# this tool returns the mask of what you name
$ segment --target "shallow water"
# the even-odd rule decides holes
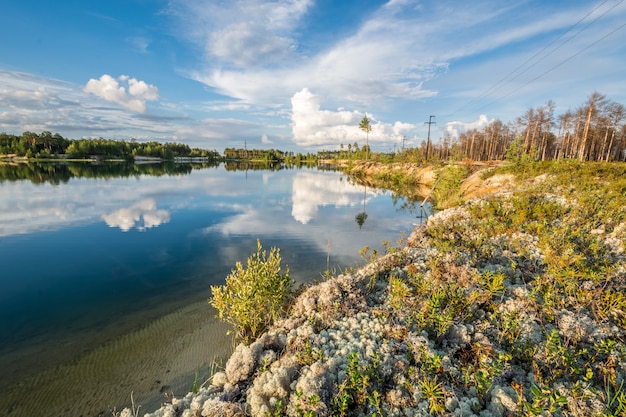
[[[420,220],[409,209],[397,209],[405,202],[382,191],[354,185],[338,172],[312,170],[226,170],[222,166],[155,176],[140,174],[118,177],[70,176],[62,181],[28,180],[0,181],[0,258],[2,291],[0,295],[0,389],[0,415],[96,415],[129,404],[131,390],[146,412],[158,405],[165,392],[190,389],[196,371],[204,372],[213,358],[227,355],[230,345],[224,325],[216,322],[206,301],[210,294],[210,285],[220,284],[237,261],[245,261],[259,238],[265,248],[280,247],[283,260],[298,283],[320,279],[326,268],[335,271],[361,262],[358,252],[364,245],[379,249],[385,239],[393,242]]]

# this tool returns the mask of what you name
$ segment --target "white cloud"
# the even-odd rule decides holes
[[[365,115],[361,112],[342,110],[333,111],[320,109],[320,98],[306,88],[293,95],[291,100],[292,106],[292,131],[294,141],[300,145],[306,146],[337,145],[354,141],[363,141],[364,133],[359,127],[360,122]],[[369,134],[369,142],[396,142],[415,127],[414,125],[398,122],[394,124],[388,124],[375,120],[371,114],[366,115],[371,120],[372,130]]]
[[[93,94],[107,101],[116,103],[128,109],[141,113],[146,112],[146,101],[153,101],[159,98],[157,87],[127,76],[123,75],[116,79],[107,74],[103,74],[98,80],[94,79],[89,80],[83,89],[85,93]],[[127,84],[128,88],[123,85],[120,84]]]
[[[287,37],[277,36],[267,31],[265,26],[244,22],[240,22],[213,33],[207,47],[211,55],[227,60],[239,66],[253,65],[257,65],[261,62],[267,62],[285,59],[289,54],[290,50],[294,49],[293,40]]]
[[[218,2],[202,0],[179,0],[170,2],[169,12],[178,17],[182,33],[204,49],[207,59],[211,61],[218,59],[228,66],[259,66],[269,64],[274,65],[279,61],[290,59],[297,48],[297,42],[294,33],[300,20],[313,4],[313,0],[236,0],[225,2]]]
[[[135,227],[142,231],[148,228],[157,227],[162,224],[170,221],[170,213],[166,210],[157,210],[155,199],[145,199],[127,208],[123,208],[102,216],[103,219],[109,227],[117,227],[126,232]],[[143,224],[138,223],[143,219]]]
[[[224,141],[242,134],[260,137],[265,126],[252,122],[231,117],[196,119],[179,112],[192,110],[184,106],[174,109],[162,107],[162,103],[149,114],[138,114],[117,106],[103,106],[101,98],[85,92],[83,86],[26,73],[6,71],[0,69],[0,132],[19,134],[27,130],[37,132],[46,130],[73,139],[84,137],[99,137],[125,139],[154,140],[164,142],[176,140],[194,147],[210,149],[220,149],[225,146]],[[117,83],[124,82],[135,95],[142,95],[147,98],[156,97],[156,91],[152,90],[148,84],[126,77],[121,77],[121,81],[112,80]],[[203,108],[203,114],[214,109]],[[235,110],[243,110],[239,106]]]
[[[320,50],[311,50],[297,44],[306,25],[301,24],[312,5],[311,0],[285,1],[236,1],[219,3],[197,0],[178,0],[172,2],[172,6],[181,23],[181,36],[189,38],[206,50],[205,68],[190,74],[193,78],[215,89],[221,94],[251,103],[271,105],[282,104],[289,98],[286,94],[300,90],[306,86],[327,95],[362,104],[374,99],[383,100],[389,98],[405,97],[419,98],[436,94],[422,87],[422,83],[446,69],[446,65],[434,62],[432,57],[418,54],[409,58],[406,52],[416,45],[421,45],[423,38],[412,40],[414,21],[397,19],[404,11],[374,13],[360,29],[357,25],[354,34]]]
[[[478,130],[486,126],[494,120],[488,120],[487,115],[481,114],[478,120],[469,123],[458,121],[454,121],[446,123],[445,127],[445,131],[450,134],[451,137],[456,138],[462,133],[472,129],[476,129]]]
[[[573,4],[566,8],[561,5],[533,2],[501,3],[477,0],[469,7],[459,0],[444,0],[436,2],[421,2],[413,0],[393,0],[359,17],[351,30],[339,27],[334,37],[325,32],[327,43],[301,42],[314,36],[307,32],[310,6],[296,8],[280,1],[252,1],[247,8],[247,2],[237,1],[218,4],[208,0],[171,0],[179,10],[186,10],[185,31],[180,36],[187,37],[189,25],[193,27],[193,41],[203,46],[224,48],[223,52],[208,53],[205,60],[191,76],[221,94],[255,106],[288,106],[290,95],[306,87],[323,97],[326,104],[333,107],[345,106],[380,113],[395,106],[396,113],[405,118],[411,117],[404,103],[411,103],[418,112],[431,102],[426,114],[437,114],[435,107],[449,111],[452,106],[459,104],[459,94],[467,94],[470,89],[480,92],[520,64],[553,37],[569,28],[589,12],[590,5]],[[579,36],[551,56],[544,66],[535,68],[532,76],[586,46],[579,41],[598,37]],[[291,20],[285,19],[279,24],[268,24],[261,13],[251,18],[252,12],[282,5],[292,10]],[[479,62],[488,62],[486,70],[473,77],[466,72]],[[567,67],[566,79],[571,86],[571,74],[579,70]],[[438,102],[425,99],[440,95],[438,91],[446,91]],[[231,45],[217,43],[226,33]],[[267,51],[253,44],[257,40],[262,42]],[[502,58],[502,66],[493,62],[495,58]],[[600,25],[594,25],[585,34],[597,29]]]
[[[261,143],[264,144],[271,144],[273,143],[272,140],[271,141],[267,135],[268,134],[263,134],[261,138]]]

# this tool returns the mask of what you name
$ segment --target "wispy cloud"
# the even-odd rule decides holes
[[[293,95],[305,88],[316,92],[331,105],[363,109],[375,103],[379,107],[398,100],[425,100],[440,95],[432,81],[447,77],[458,61],[507,48],[513,51],[523,42],[535,40],[540,36],[563,31],[578,21],[591,7],[587,4],[573,5],[569,8],[548,4],[543,5],[541,13],[526,2],[508,4],[479,0],[470,4],[456,0],[429,3],[416,1],[390,1],[366,17],[352,34],[318,50],[307,50],[299,47],[298,40],[303,28],[294,23],[308,19],[307,11],[311,9],[308,2],[256,1],[248,8],[241,2],[231,2],[222,7],[211,1],[172,1],[187,19],[194,13],[192,26],[201,26],[194,33],[194,41],[209,46],[201,69],[194,70],[191,76],[223,95],[255,105],[284,106]],[[279,20],[265,19],[250,19],[250,12],[265,9],[269,4],[273,7],[292,5],[290,19]],[[491,65],[490,72],[481,75],[482,86],[493,81],[493,73],[502,74],[506,67],[495,68]],[[261,48],[253,43],[261,40],[265,46]],[[225,38],[230,45],[222,51]],[[238,28],[238,35],[230,32]]]
[[[422,83],[446,68],[433,60],[406,59],[406,49],[411,43],[402,31],[405,25],[387,24],[387,18],[373,17],[352,36],[318,51],[309,51],[299,46],[298,41],[302,28],[297,24],[304,19],[313,2],[307,1],[228,2],[218,6],[214,1],[173,1],[176,16],[185,20],[185,27],[196,28],[184,34],[197,44],[206,46],[203,68],[192,73],[193,78],[215,89],[221,94],[257,105],[283,105],[296,92],[306,87],[328,96],[332,96],[362,104],[374,97],[430,97],[435,93],[422,88]]]
[[[300,19],[314,2],[310,0],[269,1],[255,0],[239,0],[223,2],[188,0],[170,2],[170,13],[178,17],[181,29],[189,36],[191,40],[201,47],[208,61],[216,60],[227,66],[246,67],[275,66],[279,62],[292,58],[297,49],[297,41],[294,35]]]

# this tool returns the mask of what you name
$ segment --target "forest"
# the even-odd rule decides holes
[[[69,158],[87,158],[92,157],[115,158],[131,160],[136,156],[153,157],[169,160],[178,157],[192,158],[199,157],[210,159],[216,159],[220,158],[219,152],[193,148],[181,143],[168,143],[162,144],[156,141],[144,142],[117,140],[99,138],[95,139],[82,139],[74,140],[64,138],[60,135],[45,131],[39,134],[27,131],[20,136],[0,133],[0,155],[10,155],[30,157],[49,157],[55,155],[64,155]]]
[[[425,144],[426,152],[434,158],[447,159],[461,159],[466,158],[478,161],[506,159],[508,151],[514,143],[517,149],[536,160],[576,159],[580,161],[626,161],[626,125],[623,120],[626,115],[624,106],[608,99],[602,94],[594,91],[583,105],[567,111],[559,116],[555,116],[555,103],[550,100],[541,106],[529,109],[514,121],[506,124],[497,119],[481,129],[473,129],[463,133],[456,139],[444,135],[442,142],[431,147]]]

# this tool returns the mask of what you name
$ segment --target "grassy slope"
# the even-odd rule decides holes
[[[498,416],[517,415],[626,415],[626,294],[626,165],[560,162],[547,165],[531,164],[495,169],[472,178],[495,191],[494,183],[500,184],[500,191],[464,202],[468,194],[480,195],[480,184],[459,181],[458,172],[443,173],[438,204],[454,206],[431,217],[425,226],[418,228],[401,248],[390,248],[387,255],[374,258],[363,269],[351,271],[303,291],[286,317],[250,346],[239,345],[223,371],[215,375],[210,386],[158,411],[154,416],[186,410],[187,415],[291,415],[295,416],[426,415]]]

